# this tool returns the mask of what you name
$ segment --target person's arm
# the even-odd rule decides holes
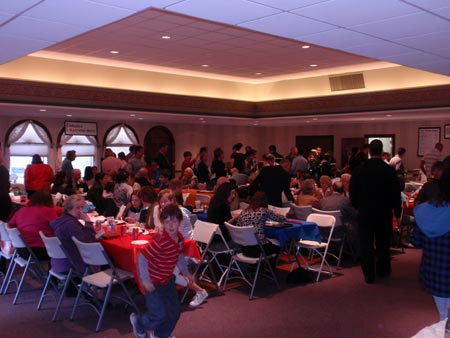
[[[139,279],[141,283],[141,284],[145,290],[146,291],[150,293],[154,291],[155,290],[155,286],[152,282],[150,274],[148,270],[148,262],[145,258],[142,253],[139,253],[138,258],[138,266],[137,264]]]
[[[273,221],[280,222],[284,222],[286,218],[287,217],[277,214],[271,210],[268,209],[267,212],[267,218]]]
[[[426,171],[425,165],[425,161],[422,159],[420,163],[420,168],[426,177],[428,177],[428,175]]]
[[[189,271],[187,265],[186,260],[183,254],[180,254],[178,260],[177,265],[179,269],[183,275],[189,285],[193,283],[194,282],[194,278],[190,272]]]

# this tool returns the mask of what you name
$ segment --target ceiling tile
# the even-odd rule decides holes
[[[254,2],[269,6],[286,11],[291,11],[291,10],[299,8],[304,7],[323,2],[328,2],[328,0],[253,0],[253,2]]]
[[[90,2],[92,2],[110,6],[123,8],[128,9],[135,11],[139,11],[154,5],[155,1],[151,0],[90,0]],[[175,1],[170,1],[173,2]]]
[[[354,30],[371,35],[391,40],[418,35],[423,35],[429,33],[450,30],[450,22],[446,20],[437,17],[431,14],[423,12],[385,20],[351,27]]]
[[[14,48],[2,48],[2,52],[0,54],[0,64],[2,64],[31,53],[49,46],[52,42],[42,40],[23,38],[25,37],[4,34],[0,33],[0,46],[10,46],[14,45]]]
[[[250,2],[243,0],[211,1],[196,0],[187,0],[167,7],[168,10],[206,19],[234,25],[240,23],[279,13],[280,11],[273,8]]]
[[[407,66],[415,66],[422,63],[429,63],[442,62],[443,59],[441,57],[429,54],[422,52],[413,52],[415,53],[402,54],[391,56],[385,57],[385,60],[390,62],[399,64]]]
[[[447,0],[406,0],[403,2],[406,2],[415,5],[424,9],[432,10],[433,9],[449,6],[449,1]]]
[[[444,17],[448,19],[450,19],[450,7],[446,7],[444,8],[440,8],[432,11],[432,12]],[[448,2],[449,3],[450,5],[450,2]]]
[[[299,40],[337,49],[345,50],[347,47],[371,43],[376,43],[379,39],[363,34],[349,30],[341,28],[336,29],[311,35],[298,37]]]
[[[76,25],[90,28],[94,28],[105,25],[134,13],[133,11],[126,9],[108,6],[83,0],[77,2],[77,6],[74,6],[72,0],[47,0],[30,10],[26,12],[26,16],[39,19],[61,22],[68,24]]]
[[[292,38],[302,35],[308,35],[334,29],[337,27],[328,24],[313,20],[289,13],[283,13],[279,14],[245,23],[239,26],[262,32]]]
[[[17,14],[23,11],[40,2],[42,1],[40,0],[2,0],[4,1],[0,1],[0,11],[10,13]]]
[[[424,35],[416,36],[405,38],[394,40],[394,42],[407,46],[414,48],[419,49],[426,51],[431,51],[443,48],[442,42],[447,40],[450,41],[450,29],[449,31],[433,33]]]
[[[1,27],[1,32],[5,34],[16,35],[34,39],[44,38],[48,41],[56,42],[67,39],[73,36],[78,35],[84,32],[85,28],[78,26],[67,25],[62,23],[24,17],[20,17]]]
[[[417,68],[436,73],[450,76],[450,60],[445,60],[444,58],[444,61],[436,63],[428,64],[417,64]]]
[[[450,46],[447,46],[441,49],[435,50],[434,49],[433,54],[434,54],[450,59]]]
[[[399,1],[389,0],[365,1],[363,6],[360,0],[334,0],[307,7],[292,11],[294,13],[317,20],[337,25],[343,27],[347,27],[355,25],[377,21],[393,17],[418,12],[419,10],[413,6],[409,6]]]
[[[379,42],[346,48],[346,51],[360,55],[363,55],[368,57],[377,58],[383,59],[385,57],[394,55],[412,53],[416,51],[413,49],[389,42],[380,40]]]
[[[0,25],[1,25],[5,22],[13,17],[13,14],[4,12],[0,12]]]

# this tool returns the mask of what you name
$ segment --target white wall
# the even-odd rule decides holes
[[[201,124],[193,124],[159,123],[171,131],[175,140],[175,149],[176,167],[178,171],[183,159],[182,155],[184,151],[189,150],[195,155],[201,146],[208,146],[211,161],[214,148],[221,146],[225,152],[225,158],[228,159],[231,152],[231,146],[239,141],[245,145],[250,145],[258,150],[258,156],[262,155],[267,149],[270,144],[275,144],[281,154],[287,155],[291,146],[295,144],[295,138],[299,135],[334,135],[335,145],[335,157],[340,167],[341,151],[341,138],[362,137],[366,134],[396,134],[396,148],[402,146],[408,150],[404,161],[407,169],[418,168],[420,159],[417,155],[418,127],[441,127],[441,140],[444,145],[444,154],[450,154],[450,139],[443,139],[444,124],[450,124],[450,117],[446,120],[398,122],[390,123],[362,123],[327,125],[317,125],[311,124],[299,126],[272,127],[252,126],[225,126]],[[4,145],[7,131],[11,125],[20,120],[27,118],[35,119],[45,125],[50,132],[54,144],[49,159],[51,165],[55,168],[56,158],[56,144],[58,136],[64,124],[64,119],[48,118],[42,119],[30,116],[26,117],[3,117],[0,126],[0,133],[2,145]],[[148,130],[158,124],[154,123],[125,122],[134,128],[142,145]],[[120,121],[98,121],[98,141],[102,143],[106,130]],[[98,148],[97,161],[101,157],[103,148]],[[5,165],[9,167],[9,160],[5,157]]]

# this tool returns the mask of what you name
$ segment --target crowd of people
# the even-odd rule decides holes
[[[29,199],[28,205],[11,215],[10,204],[2,201],[1,210],[2,220],[19,229],[27,243],[39,259],[48,260],[43,243],[38,234],[41,230],[48,236],[58,236],[70,257],[70,264],[81,274],[85,266],[72,240],[72,235],[85,243],[98,240],[92,227],[83,226],[78,220],[90,221],[85,212],[87,207],[106,217],[115,216],[122,210],[122,217],[128,223],[155,229],[167,234],[166,241],[177,240],[178,236],[192,240],[193,228],[189,217],[193,206],[184,205],[183,189],[207,189],[213,191],[207,214],[207,220],[220,226],[222,236],[215,235],[213,243],[220,243],[223,237],[229,246],[234,246],[224,223],[229,222],[241,226],[253,225],[266,253],[278,254],[281,249],[265,238],[263,228],[266,220],[284,221],[285,216],[279,215],[268,209],[269,205],[280,207],[289,203],[303,206],[308,205],[325,211],[340,210],[360,260],[365,280],[369,285],[379,278],[387,277],[391,274],[390,253],[393,217],[401,224],[402,205],[401,192],[404,187],[405,168],[402,161],[407,149],[399,148],[397,153],[391,160],[383,151],[383,145],[378,139],[353,152],[342,169],[338,170],[331,152],[323,154],[321,148],[312,149],[305,158],[305,151],[294,146],[286,157],[282,156],[273,144],[258,158],[256,150],[249,146],[242,152],[242,143],[234,144],[229,161],[225,160],[223,148],[213,150],[213,159],[210,163],[208,148],[203,146],[195,157],[188,151],[184,152],[180,175],[176,175],[174,165],[168,160],[168,145],[162,144],[153,159],[144,161],[144,148],[138,145],[131,146],[129,155],[115,153],[107,148],[100,166],[86,167],[82,178],[81,170],[71,166],[76,157],[76,151],[68,151],[60,169],[55,175],[51,167],[43,163],[39,155],[34,155],[25,172],[25,186]],[[433,293],[441,313],[450,298],[450,276],[429,266],[436,263],[443,265],[445,259],[450,259],[450,250],[444,249],[450,235],[446,227],[436,230],[442,223],[449,224],[445,219],[448,212],[450,181],[449,169],[442,160],[442,144],[438,143],[432,152],[423,157],[422,169],[429,180],[416,195],[418,222],[415,245],[423,247],[425,253],[440,249],[443,257],[424,259],[420,275],[426,289]],[[185,285],[196,291],[190,306],[199,306],[209,294],[193,280],[183,267],[186,279],[177,274],[152,281],[154,271],[150,269],[145,289],[151,293],[159,283]],[[149,318],[133,316],[131,320],[138,337],[147,328],[158,331]],[[51,266],[63,272],[68,271],[69,261],[50,261]],[[259,247],[242,248],[245,254],[254,257],[259,256]],[[145,261],[156,259],[152,248],[142,257]],[[238,208],[243,200],[250,206],[240,213],[231,213]],[[430,216],[436,214],[443,215],[430,223]],[[177,225],[175,234],[173,228],[168,220]],[[9,187],[9,181],[0,187]],[[433,279],[438,274],[439,282]],[[172,311],[177,311],[171,304]]]

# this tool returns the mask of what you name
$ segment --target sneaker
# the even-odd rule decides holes
[[[202,304],[207,297],[208,297],[208,293],[207,291],[203,289],[202,291],[197,292],[189,304],[190,307],[196,307]]]
[[[147,336],[147,335],[146,331],[139,331],[137,327],[137,316],[135,312],[131,313],[129,318],[133,329],[133,332],[136,338],[146,338]]]

